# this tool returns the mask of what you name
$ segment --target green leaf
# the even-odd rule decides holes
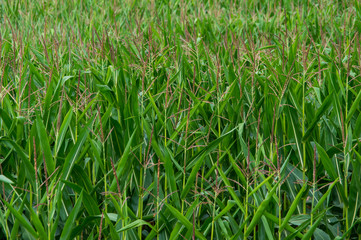
[[[136,132],[137,132],[137,130],[136,128],[128,141],[123,153],[122,157],[120,159],[117,164],[116,171],[116,173],[119,180],[120,176],[128,169],[125,166],[130,163],[128,157],[131,150],[132,142]],[[117,186],[116,183],[116,179],[114,178],[110,188],[112,190],[110,191],[115,191]]]
[[[74,110],[70,109],[69,110],[64,119],[62,123],[56,138],[55,145],[55,155],[56,157],[58,153],[61,146],[62,146],[64,138],[66,134],[70,123],[72,119],[73,111]]]
[[[225,214],[229,212],[236,203],[236,202],[232,200],[228,200],[227,203],[226,207],[222,209],[222,210],[214,219],[214,221],[216,221]]]
[[[7,112],[0,108],[0,117],[3,121],[8,131],[10,130],[12,122],[10,117],[7,113]]]
[[[322,196],[314,207],[313,206],[312,213],[315,213],[317,210],[327,198],[330,195],[331,191],[333,188],[338,182],[338,177],[329,187],[327,191]]]
[[[26,174],[28,179],[32,185],[33,186],[35,186],[35,180],[34,175],[35,177],[35,171],[33,165],[30,163],[29,158],[26,154],[23,148],[22,148],[15,142],[9,139],[4,137],[0,137],[0,142],[2,142],[14,149],[16,154],[18,155],[23,162],[26,167]]]
[[[338,174],[336,171],[336,167],[328,156],[326,152],[322,147],[322,146],[317,143],[316,144],[317,150],[320,156],[321,161],[327,173],[328,173],[332,180],[336,182],[337,179],[340,178],[341,180],[341,176],[339,177]],[[345,193],[342,186],[338,181],[336,184],[338,191],[339,195],[340,194],[343,201],[346,206],[348,203],[348,201],[345,195]]]
[[[134,221],[129,224],[128,224],[116,232],[118,232],[118,233],[132,229],[138,227],[145,225],[149,226],[152,230],[153,228],[153,226],[149,223],[143,220],[139,219]]]
[[[353,115],[357,109],[358,108],[360,107],[360,104],[359,104],[361,100],[361,90],[358,94],[351,107],[347,114],[346,123],[348,123],[351,119]]]
[[[83,194],[84,193],[81,193],[74,206],[74,207],[71,212],[66,221],[60,237],[60,240],[66,240],[70,239],[71,234],[73,227],[74,229],[76,218],[77,216],[82,204]]]
[[[206,156],[214,150],[223,139],[231,134],[236,128],[234,128],[234,129],[226,133],[215,140],[202,150],[202,152],[198,154],[197,155],[194,160],[194,166],[192,167],[192,171],[182,192],[181,197],[183,199],[184,199],[192,187],[197,174]],[[193,165],[191,162],[189,165]]]
[[[175,208],[170,205],[171,204],[165,203],[166,206],[173,215],[188,229],[191,230],[193,230],[193,224],[184,216]],[[198,239],[206,240],[206,238],[197,230],[195,230],[195,234]]]
[[[77,141],[68,154],[65,160],[62,171],[62,180],[67,180],[69,176],[73,166],[74,166],[75,162],[80,154],[81,150],[90,131],[90,128],[93,122],[94,116],[93,119],[89,121],[87,125],[85,126],[84,127],[79,136],[77,139]]]
[[[83,188],[78,185],[74,183],[70,182],[64,180],[63,182],[72,189],[79,194],[83,194],[83,204],[89,215],[91,216],[100,214],[100,211],[97,205],[97,201],[86,192],[85,192]]]
[[[308,185],[304,184],[293,201],[287,212],[287,213],[283,220],[282,218],[282,223],[279,229],[280,232],[282,232],[282,231],[285,227],[295,210],[296,210],[297,206],[301,199],[305,190],[306,190],[307,186]]]
[[[334,97],[334,96],[333,92],[329,94],[323,102],[320,108],[318,109],[317,110],[316,115],[311,123],[308,128],[305,134],[302,138],[303,143],[304,142],[308,139],[316,125],[322,116],[329,107],[331,104]]]
[[[268,192],[267,196],[264,201],[261,202],[256,211],[253,218],[252,218],[251,222],[247,228],[246,232],[245,232],[244,236],[245,240],[249,235],[252,232],[263,215],[264,210],[265,211],[269,204],[271,200],[274,196],[273,196],[276,192],[277,189],[280,182],[278,182],[278,183],[274,185],[272,189]]]
[[[287,223],[285,225],[285,230],[289,231],[290,232],[296,236],[300,238],[304,237],[303,236],[300,232],[300,231],[297,230],[292,227]],[[264,212],[264,216],[273,222],[273,223],[278,224],[279,224],[279,218],[273,215],[266,211]]]
[[[323,217],[324,216],[320,216],[314,224],[310,227],[304,235],[305,236],[301,239],[303,240],[307,240],[311,239],[312,236],[317,227],[320,223]]]
[[[55,168],[55,165],[53,157],[51,151],[48,138],[48,135],[42,122],[39,116],[37,116],[36,122],[38,137],[40,142],[41,148],[43,152],[45,159],[48,175],[50,175],[54,172]]]
[[[3,175],[0,175],[0,182],[2,182],[10,184],[14,184],[15,183],[10,180],[10,179]]]
[[[38,234],[31,225],[26,217],[21,214],[13,207],[7,202],[4,199],[3,202],[7,207],[16,219],[18,219],[21,224],[34,238],[38,238],[39,236]]]
[[[32,206],[31,206],[27,209],[29,209],[31,217],[31,220],[36,229],[40,239],[46,239],[47,237],[44,227],[40,220],[38,216],[32,208]]]

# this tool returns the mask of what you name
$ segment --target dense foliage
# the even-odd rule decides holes
[[[65,1],[0,0],[0,216],[0,238],[15,239],[274,239],[361,239],[360,211],[361,195],[361,75],[361,4],[357,1],[302,0],[264,1],[170,1],[113,1],[87,0]]]

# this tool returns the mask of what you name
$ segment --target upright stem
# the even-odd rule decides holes
[[[157,240],[159,240],[159,186],[160,170],[160,161],[158,162],[157,177],[157,191],[156,208],[156,222],[157,236]]]
[[[142,215],[143,210],[143,188],[142,190],[143,184],[143,170],[144,172],[143,165],[143,149],[141,146],[140,151],[140,158],[139,156],[140,162],[140,172],[139,179],[140,177],[139,184],[139,194],[138,213],[138,218],[142,220],[143,214]],[[142,239],[142,227],[141,225],[138,229],[138,235],[139,239]],[[141,127],[141,133],[143,136],[143,131],[144,127],[143,122],[142,120]],[[142,101],[142,106],[143,104],[143,99]]]
[[[347,125],[348,125],[346,120],[348,115],[348,77],[349,73],[347,73],[347,77],[345,78],[346,86],[346,100],[345,107],[344,134],[345,138],[344,141],[344,156],[345,160],[344,171],[344,176],[345,196],[347,200],[348,198],[348,192],[347,179],[348,175],[349,159],[349,155],[346,148],[347,146],[347,141],[348,129]],[[347,204],[344,208],[345,212],[346,227],[346,231],[348,231],[349,227],[348,214],[348,206]],[[348,58],[348,65],[350,60]],[[349,51],[351,51],[350,48]]]
[[[244,201],[245,203],[244,202],[245,208],[245,215],[244,219],[247,219],[248,217],[248,201],[249,187],[248,189],[249,183],[248,178],[247,176],[246,191],[246,197]],[[245,224],[244,227],[244,233],[246,233],[247,229],[247,224]]]
[[[191,103],[189,99],[188,111],[187,118],[186,128],[185,137],[185,145],[184,156],[183,177],[183,189],[184,189],[186,182],[185,183],[186,176],[186,172],[187,148],[188,130],[189,123],[190,111]],[[184,200],[182,200],[182,205],[181,212],[183,215],[184,207]]]
[[[164,126],[164,145],[166,150],[167,147],[167,109],[168,93],[168,82],[167,85],[166,94],[165,105],[165,109]],[[165,181],[164,192],[164,196],[167,196],[167,174],[165,174]],[[169,82],[169,77],[168,80]],[[165,201],[167,201],[166,199]]]
[[[302,136],[306,135],[305,134],[305,80],[303,76],[302,87]],[[302,158],[302,169],[303,175],[302,173],[303,178],[303,182],[305,185],[306,181],[306,149],[305,142],[302,142],[303,155]],[[303,214],[306,214],[306,198],[304,198],[303,201]]]
[[[211,233],[211,240],[215,239],[214,238],[214,220],[215,216],[216,206],[217,193],[215,193],[215,196],[213,205],[212,218]]]
[[[138,212],[138,218],[141,219],[143,218],[143,176],[145,169],[144,171],[143,158],[143,143],[140,148],[140,154],[139,158],[140,162],[139,189]],[[144,124],[143,120],[144,106],[144,100],[143,100],[145,92],[145,83],[146,65],[143,70],[142,85],[142,90],[140,98],[141,102],[140,111],[141,131],[141,137],[144,142]],[[142,239],[142,227],[141,225],[138,229],[138,235],[139,239]]]
[[[278,187],[278,193],[279,197],[278,195],[279,201],[278,205],[279,209],[278,209],[279,211],[279,221],[278,225],[281,226],[282,222],[282,210],[281,195],[281,184],[279,184]],[[278,236],[279,240],[281,240],[282,233],[281,230],[278,234]],[[280,180],[280,176],[279,174],[279,178]]]

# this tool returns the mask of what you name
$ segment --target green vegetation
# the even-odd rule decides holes
[[[361,4],[357,1],[289,1],[185,1],[111,1],[89,0],[63,1],[0,0],[0,238],[13,239],[305,239],[361,239],[361,34]]]

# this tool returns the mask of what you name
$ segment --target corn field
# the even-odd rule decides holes
[[[73,1],[55,0],[0,0],[0,239],[75,239],[156,240],[195,239],[209,240],[224,239],[287,239],[361,239],[361,2],[354,0],[272,0],[268,1],[200,0],[77,0]]]

